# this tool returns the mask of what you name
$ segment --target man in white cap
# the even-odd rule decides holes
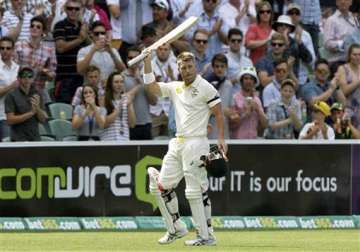
[[[311,37],[309,33],[305,30],[303,28],[301,24],[301,10],[300,6],[294,3],[288,5],[287,15],[290,17],[295,27],[295,32],[289,35],[297,41],[301,41],[311,54],[312,58],[312,60],[311,64],[305,64],[302,60],[300,63],[298,75],[299,85],[301,86],[307,82],[308,74],[308,69],[311,69],[315,61],[316,57],[313,42]]]
[[[281,15],[273,25],[273,29],[278,32],[284,34],[288,48],[289,54],[293,57],[293,61],[288,62],[294,73],[298,78],[299,72],[299,67],[300,61],[306,64],[311,64],[313,60],[313,57],[310,52],[304,44],[301,39],[302,38],[296,35],[294,39],[289,35],[294,32],[296,28],[292,22],[290,17],[286,15]]]
[[[241,90],[233,95],[232,107],[234,112],[230,116],[230,121],[232,130],[230,135],[232,139],[256,139],[258,126],[261,126],[264,130],[267,125],[267,119],[260,99],[256,93],[255,88],[259,83],[255,67],[246,67],[241,70],[238,77],[241,84]]]

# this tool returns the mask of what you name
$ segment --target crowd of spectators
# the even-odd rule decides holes
[[[170,44],[164,44],[153,52],[152,64],[157,81],[166,82],[181,80],[176,63],[176,56],[184,50],[194,54],[198,73],[217,89],[221,97],[225,120],[225,136],[229,139],[343,139],[360,138],[360,3],[352,0],[336,0],[334,6],[330,7],[319,0],[140,0],[0,0],[0,140],[21,141],[41,141],[41,135],[50,135],[59,140],[51,126],[54,120],[62,120],[71,125],[74,140],[115,140],[119,141],[136,140],[166,139],[174,136],[176,132],[175,114],[171,103],[167,98],[156,97],[144,88],[141,62],[129,67],[127,62],[140,54],[142,49],[146,48],[190,16],[198,16],[198,22],[182,37]],[[65,104],[72,105],[70,118],[64,118],[61,110],[59,119],[50,112],[49,104]],[[217,129],[214,118],[210,118],[208,129],[209,138],[217,138]],[[43,126],[46,132],[40,132]]]

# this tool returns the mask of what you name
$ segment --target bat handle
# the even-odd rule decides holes
[[[146,55],[147,54],[142,53],[141,54],[134,58],[129,61],[128,62],[128,66],[130,67],[139,62],[145,59]]]

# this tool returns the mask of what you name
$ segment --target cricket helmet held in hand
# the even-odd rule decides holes
[[[225,176],[228,169],[227,164],[227,159],[222,150],[219,149],[218,146],[215,145],[210,147],[210,153],[206,155],[201,156],[201,160],[205,162],[204,163],[206,169],[210,176],[218,178],[221,177]]]

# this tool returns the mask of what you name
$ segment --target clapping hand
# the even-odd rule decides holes
[[[36,114],[40,108],[40,96],[36,94],[34,95],[30,98],[30,101],[32,106],[32,110],[34,114]]]

